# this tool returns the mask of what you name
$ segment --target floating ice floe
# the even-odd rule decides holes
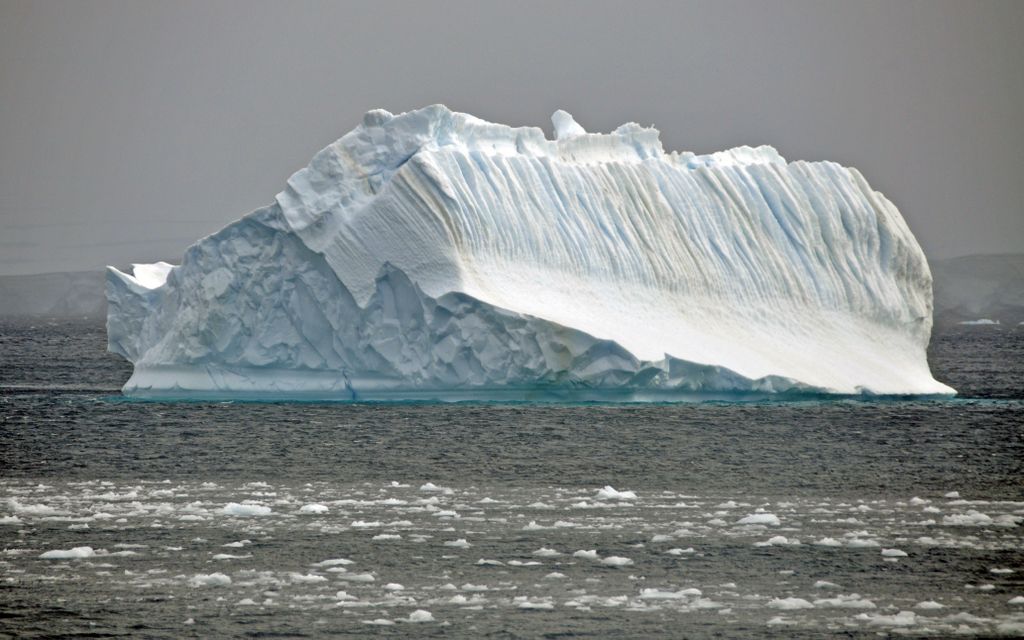
[[[774,536],[766,541],[756,542],[753,545],[759,547],[772,546],[800,546],[801,543],[799,539],[793,538],[789,538],[785,536]]]
[[[190,586],[195,587],[218,587],[232,585],[232,579],[224,573],[216,572],[211,574],[196,574],[189,579]]]
[[[341,565],[350,565],[355,563],[351,560],[342,558],[336,558],[334,559],[329,559],[315,563],[313,566],[320,567],[331,567]]]
[[[66,550],[53,550],[42,553],[39,557],[43,559],[78,559],[89,558],[98,554],[91,546],[82,546]]]
[[[770,600],[767,604],[768,607],[776,609],[787,610],[809,609],[814,608],[814,604],[805,599],[796,597],[789,597],[785,598],[778,598]]]
[[[617,567],[629,566],[634,564],[633,560],[625,557],[617,556],[610,556],[599,560],[603,565]]]
[[[533,555],[541,557],[554,557],[564,555],[556,550],[544,547],[541,548],[533,552]]]
[[[736,525],[757,525],[780,526],[781,522],[779,518],[775,514],[769,513],[754,513],[746,516],[737,521]]]
[[[643,588],[639,596],[641,599],[664,600],[673,600],[686,599],[695,597],[699,597],[703,594],[699,589],[693,588],[684,589],[677,591],[671,591],[654,588]]]
[[[915,609],[926,610],[937,610],[945,608],[941,603],[929,600],[930,601],[922,601],[917,603],[914,607]]]
[[[272,508],[267,506],[254,504],[242,504],[233,502],[227,504],[221,509],[221,513],[225,515],[248,517],[251,516],[263,516],[272,514]]]
[[[635,492],[631,491],[620,491],[611,486],[606,486],[596,492],[595,499],[598,500],[619,500],[623,501],[630,500],[636,500],[637,496]]]
[[[382,533],[373,536],[370,540],[376,541],[400,540],[403,537],[399,534]]]
[[[435,619],[431,612],[422,609],[418,609],[410,613],[407,621],[415,623],[433,622]]]
[[[876,605],[871,601],[863,598],[857,593],[845,595],[838,595],[833,598],[815,599],[812,604],[816,607],[828,607],[858,609],[875,609]]]
[[[865,613],[856,615],[856,619],[864,621],[873,626],[906,627],[915,625],[917,621],[917,615],[912,611],[899,611],[898,613],[890,615],[880,614],[869,614]]]

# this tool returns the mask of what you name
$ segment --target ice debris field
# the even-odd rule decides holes
[[[576,632],[620,626],[642,636],[670,629],[731,629],[743,636],[783,628],[783,635],[807,633],[942,635],[1024,635],[1023,502],[973,500],[955,493],[897,499],[846,499],[697,495],[610,487],[446,487],[430,483],[305,484],[89,481],[45,484],[3,479],[0,486],[0,580],[9,593],[53,591],[52,608],[69,632],[105,632],[89,619],[106,624],[121,610],[132,621],[146,620],[148,633],[239,635],[255,620],[273,620],[278,632],[364,633],[373,626],[429,625],[471,638],[503,631],[510,615],[522,616],[538,630]]]
[[[742,147],[708,155],[663,151],[657,130],[629,123],[608,134],[588,134],[567,112],[555,112],[553,141],[537,127],[511,128],[436,105],[396,116],[378,109],[291,177],[274,202],[189,247],[180,264],[135,265],[131,274],[108,269],[108,347],[135,365],[123,392],[138,396],[241,396],[340,399],[670,399],[689,393],[951,394],[953,390],[932,378],[925,354],[932,325],[931,275],[924,255],[898,211],[856,171],[831,162],[787,162],[772,147]]]

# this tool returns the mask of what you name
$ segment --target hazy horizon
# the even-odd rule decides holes
[[[272,200],[288,178],[322,148],[358,124],[365,110],[381,107],[397,113],[439,102],[491,121],[551,130],[549,115],[564,107],[588,130],[608,132],[628,120],[659,127],[665,149],[706,153],[744,144],[772,144],[789,160],[832,160],[855,168],[899,207],[930,259],[1020,252],[1024,244],[1024,130],[1018,124],[1024,109],[1024,2],[686,3],[459,3],[389,6],[315,2],[0,2],[0,222],[0,275],[91,270],[107,265],[177,259],[192,242]]]

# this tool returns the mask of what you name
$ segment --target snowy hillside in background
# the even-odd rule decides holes
[[[1024,254],[1004,254],[1000,255],[976,255],[931,262],[934,279],[935,317],[937,325],[948,325],[985,319],[997,321],[1002,325],[1016,325],[1024,321]]]
[[[104,273],[97,271],[82,271],[10,276],[0,276],[0,316],[17,316],[103,319],[106,315],[107,303],[104,294]]]

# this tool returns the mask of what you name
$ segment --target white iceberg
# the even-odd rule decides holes
[[[135,364],[124,393],[135,396],[367,399],[383,398],[672,399],[712,393],[949,394],[954,390],[932,379],[925,356],[932,323],[931,275],[925,257],[898,211],[856,171],[831,162],[786,162],[772,147],[742,147],[708,155],[663,152],[657,130],[629,123],[608,134],[589,134],[564,111],[554,115],[557,140],[546,139],[539,127],[510,128],[436,106],[398,115],[372,110],[355,129],[317,154],[308,167],[295,173],[273,203],[189,247],[180,265],[135,265],[131,275],[109,268],[107,281],[109,349]]]

